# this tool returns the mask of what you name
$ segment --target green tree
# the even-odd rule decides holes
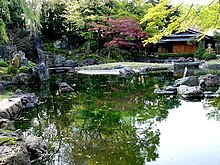
[[[158,4],[148,9],[141,21],[142,24],[147,24],[146,29],[146,30],[151,31],[153,37],[149,37],[145,42],[147,43],[151,42],[155,43],[164,36],[172,34],[174,32],[179,31],[183,31],[188,28],[194,28],[198,29],[203,32],[205,32],[209,30],[210,29],[215,29],[220,27],[219,17],[220,13],[219,14],[220,1],[215,0],[210,3],[211,4],[205,5],[193,5],[195,4],[188,5],[180,4],[182,5],[173,6],[169,8],[166,7],[169,6],[170,2],[169,0],[161,0]],[[171,16],[169,22],[164,21],[169,15]],[[179,15],[177,15],[173,14],[178,10],[179,11]],[[205,35],[199,37],[201,37],[201,38]]]

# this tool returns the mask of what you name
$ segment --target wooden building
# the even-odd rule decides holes
[[[158,42],[155,46],[154,48],[154,52],[161,53],[194,53],[197,49],[199,40],[202,33],[198,31],[190,29],[188,29],[184,32],[181,32],[167,36],[165,36],[160,40]],[[205,36],[201,41],[204,42],[204,43],[207,48],[208,43],[209,44],[213,45],[210,47],[214,48],[214,42],[213,37],[206,35]]]

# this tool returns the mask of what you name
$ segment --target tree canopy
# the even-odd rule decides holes
[[[152,37],[150,37],[144,42],[147,43],[151,42],[155,43],[162,37],[170,34],[177,31],[182,31],[188,28],[198,29],[199,30],[203,32],[208,32],[206,31],[216,29],[220,27],[220,10],[219,12],[220,5],[220,1],[215,0],[213,1],[209,4],[204,6],[205,5],[194,5],[193,3],[190,5],[181,4],[173,6],[168,7],[171,1],[167,0],[161,0],[159,3],[152,7],[148,9],[146,13],[142,19],[141,18],[141,23],[147,25],[145,29],[145,30],[150,32]],[[174,13],[179,12],[179,15]],[[169,18],[169,20],[166,19]]]
[[[33,8],[35,7],[33,6],[39,6],[40,2],[39,1],[29,2],[28,3],[22,0],[12,0],[8,1],[4,0],[0,0],[0,12],[1,10],[0,17],[0,30],[1,42],[8,42],[7,28],[25,28],[30,30],[33,31],[37,30],[40,27],[39,10],[37,7]]]

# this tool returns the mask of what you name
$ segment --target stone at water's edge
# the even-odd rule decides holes
[[[45,142],[44,142],[42,138],[34,136],[28,136],[25,142],[26,146],[30,156],[31,156],[30,159],[33,160],[39,158],[42,154],[46,154],[47,150],[47,147]]]
[[[156,94],[163,95],[176,95],[177,93],[177,88],[172,86],[167,86],[161,89],[155,89],[154,93]]]
[[[198,86],[199,85],[199,81],[197,77],[195,76],[188,76],[190,77],[185,77],[178,79],[175,81],[173,86],[177,87],[181,85],[194,86]]]
[[[19,145],[15,144],[17,145],[6,145],[0,146],[0,164],[3,165],[30,165],[31,163],[30,159],[29,158],[28,153],[25,146],[23,145]]]
[[[204,96],[204,95],[199,86],[194,86],[192,87],[184,85],[179,85],[181,86],[177,87],[177,93],[184,98],[193,98],[197,99],[205,97]]]
[[[13,130],[14,132],[15,128],[13,124],[12,121],[9,120],[4,118],[0,118],[0,129],[7,130]]]
[[[16,118],[17,118],[18,115],[23,107],[21,98],[12,98],[10,99],[5,99],[0,101],[0,117],[7,119],[12,120]]]
[[[208,75],[203,75],[199,77],[199,81],[202,82],[200,81],[204,81],[205,85],[209,87],[210,86],[219,86],[220,82],[219,77],[216,75],[210,74],[206,74]]]
[[[38,97],[33,93],[25,93],[20,90],[16,90],[13,97],[9,99],[5,99],[0,101],[0,165],[30,165],[32,160],[36,159],[40,157],[47,152],[47,148],[45,143],[42,138],[37,137],[33,136],[28,137],[25,142],[25,140],[22,136],[22,132],[19,130],[15,130],[11,120],[13,120],[17,118],[21,111],[25,108],[32,108],[37,105],[38,101]]]

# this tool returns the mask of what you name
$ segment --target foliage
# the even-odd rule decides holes
[[[92,31],[97,31],[98,35],[100,35],[103,37],[101,38],[104,42],[104,46],[112,47],[116,46],[121,47],[133,47],[138,48],[143,47],[142,43],[141,42],[142,39],[146,39],[147,35],[141,28],[139,24],[136,20],[129,18],[122,18],[118,19],[108,18],[104,20],[106,22],[101,23],[97,23],[93,22],[93,28],[89,29]],[[99,36],[98,39],[100,40]]]
[[[150,3],[146,3],[146,1],[144,0],[132,0],[126,1],[128,0],[121,0],[123,1],[119,1],[115,2],[115,6],[117,6],[113,9],[115,9],[115,13],[114,17],[117,18],[125,17],[128,18],[132,18],[139,21],[144,15],[146,10],[152,6]]]
[[[65,22],[66,19],[61,15],[63,15],[66,8],[67,7],[64,1],[60,0],[56,1],[44,1],[43,5],[42,3],[41,15],[41,19],[40,19],[42,27],[41,29],[42,35],[48,39],[53,40],[59,38],[67,32],[68,26]],[[52,34],[54,35],[51,35]]]
[[[169,7],[171,8],[166,8],[168,7],[170,2],[167,0],[161,0],[158,4],[148,9],[144,17],[142,18],[141,23],[143,24],[147,24],[146,29],[148,32],[152,34],[152,37],[150,37],[144,42],[147,43],[151,42],[155,43],[164,36],[172,34],[173,32],[186,30],[188,28],[194,28],[198,29],[203,32],[204,32],[210,29],[215,29],[220,27],[219,16],[219,10],[220,4],[217,0],[212,1],[209,5],[203,6],[205,5],[183,5],[185,4]],[[169,21],[167,23],[166,18],[169,17]],[[175,14],[176,11],[179,11],[179,14]],[[204,34],[199,37],[204,37]]]
[[[215,45],[215,49],[218,55],[220,51],[220,32],[216,30],[214,32],[214,36],[213,36],[216,43]]]
[[[19,73],[28,73],[29,67],[25,66],[21,66],[17,71]]]
[[[206,60],[209,60],[217,58],[216,57],[215,51],[210,47],[208,47],[205,51],[202,57]]]
[[[30,61],[28,61],[28,66],[31,67],[35,67],[38,66],[34,63]]]
[[[61,54],[68,55],[68,52],[63,49],[59,48],[55,48],[53,45],[53,43],[45,43],[43,48],[45,51],[49,51],[49,52],[57,54]]]
[[[26,28],[30,30],[30,31],[34,31],[38,29],[40,26],[39,16],[37,10],[33,8],[32,7],[30,3],[26,3],[25,1],[21,0],[11,0],[10,3],[6,3],[8,2],[4,0],[0,0],[0,11],[1,9],[0,18],[0,34],[3,40],[7,43],[8,41],[8,35],[6,35],[6,29],[10,27],[11,28]]]
[[[198,47],[195,53],[194,52],[194,57],[199,59],[203,58],[203,54],[204,54],[206,50],[205,51],[205,46],[203,42],[199,42],[198,45]]]
[[[0,138],[0,142],[1,144],[5,143],[9,145],[12,145],[16,143],[16,139],[13,137],[8,137],[10,136],[6,137],[2,137]]]
[[[155,43],[164,36],[167,35],[171,34],[173,31],[179,27],[179,23],[178,18],[179,20],[179,14],[176,14],[178,9],[172,6],[169,6],[168,3],[170,1],[166,0],[161,0],[158,4],[148,9],[146,13],[142,19],[141,20],[141,24],[146,24],[145,30],[150,34],[153,36],[151,37],[146,40],[145,41],[146,45],[148,43]]]
[[[8,67],[8,64],[6,62],[2,61],[0,61],[0,67]]]
[[[7,69],[7,73],[10,74],[16,74],[17,72],[17,68],[13,67],[14,66],[9,66]]]

